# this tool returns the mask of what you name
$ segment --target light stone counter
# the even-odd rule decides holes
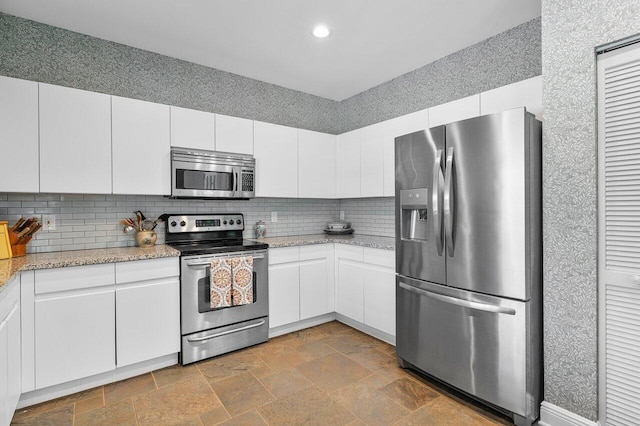
[[[97,249],[30,254],[20,257],[0,261],[0,292],[4,290],[4,285],[12,279],[18,272],[22,271],[87,265],[130,261],[179,256],[180,252],[166,245],[157,245],[150,248],[127,247],[121,248]]]
[[[361,246],[372,248],[390,250],[395,250],[395,238],[391,237],[386,237],[366,235],[354,234],[341,236],[322,234],[315,234],[313,235],[307,235],[280,237],[270,237],[259,239],[252,239],[255,241],[266,243],[272,248],[290,247],[319,244],[336,243]]]

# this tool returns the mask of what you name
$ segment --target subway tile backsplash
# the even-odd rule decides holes
[[[164,213],[244,212],[247,225],[244,236],[248,238],[253,236],[255,222],[262,219],[267,225],[267,236],[283,236],[317,234],[322,232],[326,222],[338,219],[340,210],[345,210],[345,217],[359,234],[386,236],[394,236],[393,198],[379,198],[336,200],[261,198],[244,201],[188,200],[174,200],[159,196],[122,195],[54,194],[28,194],[0,193],[0,220],[8,220],[10,225],[22,216],[28,217],[49,214],[56,216],[56,231],[38,231],[28,246],[28,253],[130,246],[136,245],[133,234],[124,234],[118,220],[128,217],[134,217],[133,211],[140,210],[149,218],[155,218]],[[164,243],[164,224],[155,229],[158,233],[158,243]],[[277,212],[277,222],[271,222],[271,212]]]

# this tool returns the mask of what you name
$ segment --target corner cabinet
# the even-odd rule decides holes
[[[114,96],[112,96],[112,142],[113,164],[113,194],[121,194],[168,195],[171,193],[170,168],[170,106]]]
[[[0,295],[0,424],[9,426],[20,396],[22,387],[21,374],[21,345],[20,294],[19,280],[15,278],[6,284]]]
[[[336,272],[336,312],[347,319],[364,325],[377,337],[393,342],[395,338],[395,301],[396,297],[395,288],[395,251],[355,246],[336,244],[335,252]],[[350,324],[356,326],[359,324]]]
[[[112,193],[111,119],[111,96],[103,94],[41,83],[39,87],[40,192],[63,193],[108,194]]]

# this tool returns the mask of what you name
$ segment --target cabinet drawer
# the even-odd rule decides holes
[[[317,259],[325,259],[327,256],[327,244],[317,244],[319,245],[301,246],[300,249],[300,259],[301,261]]]
[[[272,265],[299,261],[300,256],[300,252],[299,247],[285,247],[281,248],[269,249],[269,264]]]
[[[340,258],[352,260],[362,262],[363,260],[363,247],[340,244],[336,244],[335,248],[336,258]]]
[[[383,267],[390,268],[395,270],[395,252],[390,250],[377,249],[365,247],[364,250],[364,262],[367,263]]]
[[[171,277],[177,277],[180,273],[179,261],[177,257],[163,258],[115,263],[116,282],[120,284],[132,282],[150,280]]]
[[[39,270],[35,271],[35,294],[43,294],[61,291],[82,289],[115,284],[115,269],[113,263],[104,264]]]

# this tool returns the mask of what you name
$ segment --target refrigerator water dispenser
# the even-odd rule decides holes
[[[426,241],[428,236],[429,229],[428,210],[428,188],[418,188],[416,189],[400,190],[401,230],[401,236],[402,240],[413,240]]]

